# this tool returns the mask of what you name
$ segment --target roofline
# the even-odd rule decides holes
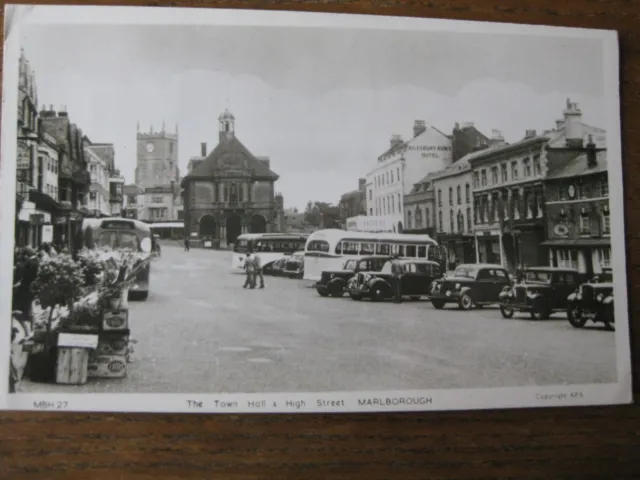
[[[481,150],[478,152],[482,152],[477,157],[469,159],[468,161],[471,166],[476,163],[480,164],[486,161],[495,159],[506,153],[508,153],[536,145],[536,144],[540,143],[541,145],[549,142],[549,137],[538,136],[528,139],[524,139],[518,142],[512,144],[508,144],[495,148],[489,148],[485,151]]]

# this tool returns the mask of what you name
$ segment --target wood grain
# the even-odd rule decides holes
[[[481,479],[488,478],[640,478],[640,461],[634,459],[640,451],[640,409],[636,406],[616,407],[373,415],[149,415],[0,413],[0,478],[25,479],[190,479],[375,478],[398,479],[453,478]],[[640,134],[640,37],[640,3],[630,0],[445,0],[413,1],[391,0],[369,1],[194,0],[166,2],[132,2],[128,4],[180,6],[273,9],[412,16],[617,29],[620,36],[623,143],[627,229],[627,246],[630,298],[640,298],[640,231],[633,221],[640,211]],[[637,353],[639,341],[640,302],[631,301],[633,351]],[[635,392],[640,384],[637,354],[634,363]],[[97,1],[104,5],[118,2]]]

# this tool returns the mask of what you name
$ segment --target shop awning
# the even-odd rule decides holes
[[[610,239],[606,238],[586,238],[582,239],[555,239],[546,241],[541,244],[542,246],[553,247],[587,247],[610,246]]]
[[[58,212],[60,208],[60,204],[56,201],[50,196],[46,194],[35,189],[32,189],[29,193],[29,200],[34,203],[37,209],[45,211],[54,214]]]

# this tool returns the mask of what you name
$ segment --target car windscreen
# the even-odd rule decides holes
[[[97,246],[108,247],[115,249],[125,249],[138,250],[139,244],[136,233],[120,231],[106,231],[99,234],[96,244]]]

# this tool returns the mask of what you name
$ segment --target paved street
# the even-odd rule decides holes
[[[437,312],[428,302],[382,303],[356,302],[347,297],[342,299],[322,298],[305,281],[266,277],[266,290],[243,290],[243,275],[230,274],[231,252],[196,250],[186,253],[180,247],[164,245],[162,257],[152,264],[151,294],[147,302],[132,302],[130,311],[132,334],[139,341],[126,379],[92,380],[85,386],[40,385],[23,381],[22,391],[72,392],[211,393],[464,388],[606,382],[615,380],[615,355],[614,334],[595,327],[577,330],[570,326],[562,314],[538,324],[525,316],[508,320],[502,319],[497,308],[461,312],[453,307]]]

